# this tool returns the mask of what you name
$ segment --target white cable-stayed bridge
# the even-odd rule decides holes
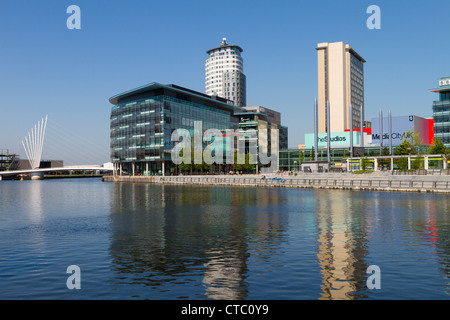
[[[69,132],[68,128],[59,126],[55,123],[51,123],[50,130],[47,130],[48,116],[44,116],[28,133],[22,142],[22,146],[24,150],[29,163],[29,168],[20,168],[16,170],[12,170],[0,171],[0,181],[3,176],[30,175],[38,179],[42,179],[43,175],[48,172],[66,172],[95,171],[108,172],[113,170],[112,164],[102,161],[105,160],[105,154],[108,150],[102,150],[96,143],[85,138],[74,132]],[[46,141],[47,157],[50,155],[57,158],[62,156],[70,158],[71,165],[58,167],[40,168],[44,147],[44,141]],[[71,164],[80,160],[95,164],[85,165]],[[51,133],[50,139],[44,139],[49,132]]]

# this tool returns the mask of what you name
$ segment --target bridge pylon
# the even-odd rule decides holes
[[[40,167],[40,163],[42,154],[44,140],[47,121],[47,115],[44,120],[44,118],[34,126],[22,142],[22,144],[25,150],[26,155],[30,163],[31,169],[36,169]]]

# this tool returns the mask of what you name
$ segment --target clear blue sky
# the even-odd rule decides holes
[[[289,127],[289,145],[293,148],[304,141],[304,134],[313,131],[313,102],[317,94],[317,60],[315,47],[319,42],[345,41],[366,59],[365,80],[366,120],[377,116],[380,108],[397,116],[413,114],[424,117],[432,117],[431,105],[436,96],[428,90],[437,87],[437,78],[450,75],[450,42],[448,36],[450,5],[448,0],[415,1],[397,0],[382,1],[348,0],[335,1],[265,0],[231,0],[227,1],[179,0],[174,1],[120,0],[103,1],[99,0],[1,0],[0,5],[0,146],[25,157],[21,142],[28,131],[45,115],[49,117],[43,157],[49,159],[63,159],[66,164],[95,164],[109,161],[109,118],[111,106],[108,100],[113,95],[152,82],[173,83],[204,93],[204,65],[207,50],[218,45],[223,37],[243,48],[244,72],[247,77],[247,105],[260,105],[280,111],[283,123]],[[68,30],[66,8],[73,3],[81,8],[81,30]],[[381,8],[381,30],[368,30],[366,8],[373,3]]]

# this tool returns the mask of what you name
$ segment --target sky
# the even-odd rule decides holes
[[[290,149],[304,142],[304,134],[313,132],[313,104],[317,94],[317,53],[315,49],[318,43],[342,41],[352,46],[365,60],[365,117],[368,121],[378,116],[380,108],[386,115],[389,110],[393,116],[415,115],[427,118],[432,116],[432,101],[438,97],[428,90],[436,87],[439,77],[450,76],[450,42],[447,34],[450,0],[413,1],[399,0],[380,1],[351,0],[317,1],[285,0],[230,0],[226,1],[180,0],[167,1],[121,0],[0,0],[0,149],[8,149],[26,159],[22,141],[33,126],[48,114],[48,119],[42,158],[64,160],[64,164],[101,164],[109,161],[109,120],[111,109],[109,98],[119,93],[150,83],[175,84],[204,93],[206,51],[219,45],[225,36],[228,43],[243,47],[244,71],[247,78],[247,105],[259,105],[281,112],[282,124],[288,127]],[[66,12],[69,5],[77,5],[81,11],[81,29],[68,29],[66,22],[71,15]],[[380,7],[380,29],[369,29],[366,22],[373,15],[366,11],[371,4]]]

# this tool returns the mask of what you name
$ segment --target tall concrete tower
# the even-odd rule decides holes
[[[243,60],[241,53],[243,52],[242,48],[236,45],[231,45],[226,42],[226,38],[223,38],[223,40],[219,47],[214,48],[207,51],[209,56],[205,63],[205,88],[206,94],[213,96],[216,95],[233,101],[234,105],[243,107],[246,106],[246,77],[243,72]]]
[[[364,66],[365,60],[349,45],[342,42],[336,42],[334,43],[319,43],[316,49],[318,54],[318,83],[319,133],[326,132],[327,124],[326,106],[328,100],[330,104],[330,132],[342,132],[351,128],[359,128],[364,116]],[[352,119],[353,125],[349,125]]]

